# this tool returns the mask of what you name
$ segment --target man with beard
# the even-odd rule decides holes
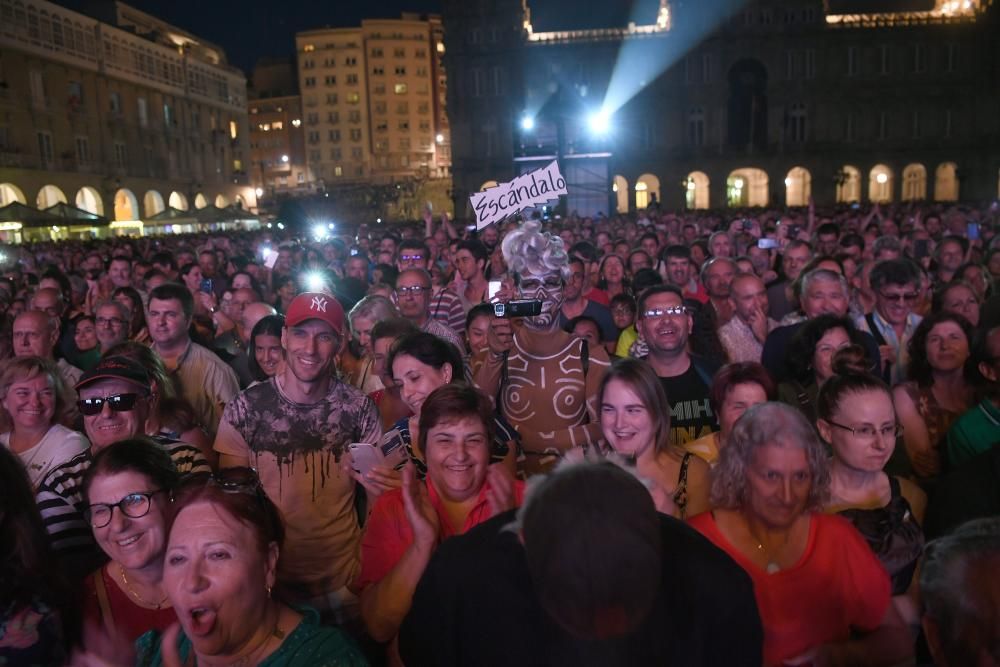
[[[356,488],[352,477],[340,464],[350,442],[377,443],[381,435],[380,417],[372,400],[335,376],[336,357],[345,343],[345,316],[342,307],[330,294],[302,293],[290,303],[281,340],[286,354],[285,369],[269,380],[249,388],[227,404],[213,448],[220,454],[220,468],[254,466],[267,494],[282,511],[287,533],[277,576],[284,599],[312,606],[340,620],[358,615],[357,600],[347,588],[359,572],[360,527],[354,505]]]
[[[679,445],[698,439],[719,429],[709,398],[710,380],[719,367],[711,360],[693,355],[688,351],[688,338],[694,322],[678,288],[672,285],[650,287],[640,296],[637,306],[637,328],[640,339],[648,348],[647,360],[660,379],[671,407],[670,442]]]
[[[542,304],[540,315],[519,320],[493,317],[488,336],[488,348],[475,355],[472,362],[475,384],[489,396],[498,397],[497,410],[521,433],[526,456],[525,469],[531,473],[543,471],[555,461],[557,455],[573,447],[595,444],[601,437],[595,402],[599,384],[609,364],[607,352],[561,330],[559,324],[565,281],[569,274],[568,258],[561,239],[540,231],[540,221],[527,221],[504,238],[502,248],[504,257],[514,277],[514,285],[507,284],[496,296],[501,303],[513,298],[541,300]]]

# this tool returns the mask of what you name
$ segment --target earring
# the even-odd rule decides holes
[[[271,598],[272,588],[270,585],[266,585],[265,588],[267,593],[267,597],[270,599]]]

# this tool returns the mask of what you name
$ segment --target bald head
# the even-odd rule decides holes
[[[259,321],[265,317],[278,314],[276,309],[267,303],[259,302],[252,302],[244,307],[241,322],[241,326],[240,335],[245,343],[249,343],[250,336],[253,330]]]
[[[13,324],[12,338],[15,356],[37,356],[52,359],[52,352],[59,336],[58,320],[43,311],[29,310],[18,315]]]
[[[61,318],[65,309],[65,304],[62,294],[58,289],[47,287],[37,290],[31,299],[30,304],[31,310],[43,311],[52,317]]]

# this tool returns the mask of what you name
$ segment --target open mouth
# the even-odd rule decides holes
[[[122,548],[126,548],[136,543],[143,535],[140,533],[121,540],[116,541],[117,545]]]
[[[207,607],[193,607],[188,612],[190,623],[189,633],[195,636],[205,636],[213,631],[217,618],[217,614],[214,610]]]

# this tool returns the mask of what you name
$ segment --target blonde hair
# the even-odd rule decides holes
[[[47,359],[35,356],[16,357],[7,361],[0,377],[0,401],[6,399],[11,386],[15,383],[31,380],[41,375],[45,376],[54,393],[55,405],[53,424],[58,423],[69,426],[73,423],[76,415],[75,404],[54,363]],[[13,419],[5,408],[0,408],[0,431],[7,432],[13,429]]]

